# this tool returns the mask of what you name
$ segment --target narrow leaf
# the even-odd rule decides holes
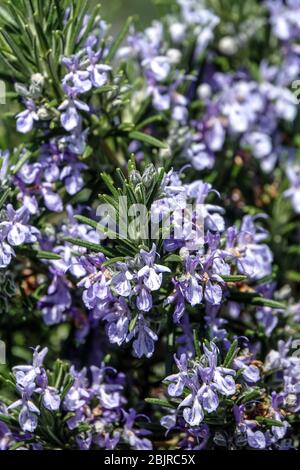
[[[232,343],[226,355],[224,362],[224,367],[230,367],[234,359],[238,353],[239,349],[240,348],[237,348],[238,341],[236,338]]]
[[[115,263],[119,262],[123,262],[124,261],[124,257],[116,257],[114,258],[113,258],[104,262],[103,265],[104,266],[108,266]]]
[[[10,193],[10,188],[7,188],[4,192],[0,198],[0,210],[1,210],[7,199]]]
[[[30,257],[38,258],[39,259],[56,260],[60,260],[61,256],[57,254],[51,252],[39,250],[35,250],[30,248],[24,247],[16,247],[16,251],[22,255]]]
[[[196,355],[197,358],[200,358],[201,355],[199,343],[199,339],[198,334],[196,330],[193,330],[193,334],[194,344]]]
[[[241,282],[247,280],[247,276],[241,275],[225,275],[220,277],[226,282]]]
[[[259,416],[258,415],[255,419],[258,423],[268,425],[266,426],[270,426],[283,427],[285,425],[281,421],[273,419],[263,417]]]
[[[262,297],[256,297],[252,299],[250,303],[254,305],[270,307],[271,308],[284,309],[287,307],[282,303],[274,300],[268,299],[266,299]]]

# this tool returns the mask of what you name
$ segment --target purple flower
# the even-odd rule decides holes
[[[182,431],[186,434],[184,438],[179,442],[180,447],[189,450],[202,450],[206,448],[206,445],[210,437],[210,432],[209,428],[207,424],[203,424],[198,427],[189,428],[187,429],[181,424]]]
[[[101,52],[95,53],[89,46],[87,49],[89,64],[87,68],[87,72],[89,73],[89,77],[93,86],[99,88],[106,84],[108,80],[108,73],[113,69],[109,65],[103,64],[98,63],[101,57]]]
[[[253,365],[254,364],[249,364],[250,360],[250,358],[244,357],[235,358],[235,359],[233,363],[233,367],[238,370],[242,370],[242,375],[246,382],[251,384],[254,383],[258,382],[260,379],[260,372],[257,366]]]
[[[43,393],[43,404],[47,409],[51,411],[55,411],[59,409],[61,401],[60,397],[57,392],[56,388],[52,387],[46,387]]]
[[[82,266],[87,273],[87,275],[77,285],[84,288],[83,297],[83,301],[87,308],[90,309],[97,308],[108,301],[113,300],[110,288],[111,280],[111,274],[109,270],[105,268],[102,268],[102,263],[106,260],[102,254],[91,257],[82,257],[80,260]]]
[[[60,276],[54,275],[51,283],[46,294],[39,299],[39,308],[41,309],[45,323],[48,325],[56,324],[62,322],[63,316],[68,310],[71,306],[72,300],[69,288],[65,281]]]
[[[9,450],[10,445],[15,443],[14,442],[14,441],[12,433],[9,428],[4,422],[0,421],[0,451]],[[6,406],[4,405],[0,402],[0,411],[2,415],[7,416],[8,412]]]
[[[122,384],[114,383],[110,384],[104,382],[105,374],[106,370],[110,369],[105,367],[99,368],[95,366],[91,366],[92,377],[92,384],[91,391],[95,397],[97,397],[101,406],[107,409],[112,409],[120,407],[124,401],[121,395],[123,388]],[[117,371],[111,370],[115,373]]]
[[[11,246],[7,243],[5,241],[6,235],[2,232],[1,234],[1,225],[0,227],[0,268],[4,268],[9,265],[13,256],[15,256],[15,253]]]
[[[265,2],[270,11],[271,16],[270,20],[274,35],[283,41],[287,41],[298,37],[300,30],[299,22],[297,20],[298,16],[300,12],[300,6],[298,1],[293,1],[283,2],[282,0],[272,1],[269,0]]]
[[[25,389],[19,389],[22,394],[22,398],[14,403],[8,407],[8,411],[9,410],[21,407],[19,415],[19,422],[20,426],[23,431],[27,431],[31,433],[36,429],[38,422],[38,416],[40,412],[36,405],[30,400],[31,396],[35,391],[36,387],[35,383],[31,382],[31,383],[27,385]]]
[[[128,266],[126,263],[117,263],[115,268],[119,271],[117,273],[113,275],[112,281],[112,285],[117,294],[123,297],[127,297],[131,294],[132,290],[131,282],[129,282],[133,280],[133,274],[129,271]]]
[[[239,234],[234,228],[228,229],[227,248],[236,259],[237,265],[239,272],[248,276],[253,279],[260,279],[270,274],[272,269],[273,256],[271,250],[266,244],[259,244],[266,238],[267,233],[264,229],[256,227],[254,223],[255,219],[251,216],[244,216]]]
[[[271,154],[272,148],[272,142],[270,136],[261,132],[251,132],[246,135],[244,141],[245,144],[250,146],[251,149],[253,154],[256,158],[261,159],[266,157]]]
[[[137,275],[138,279],[151,291],[157,290],[161,287],[162,281],[162,273],[171,271],[168,267],[161,265],[155,263],[156,255],[156,247],[153,243],[151,250],[148,252],[142,249],[139,256],[141,264],[146,264],[138,271]]]
[[[88,105],[83,102],[76,99],[70,99],[65,101],[57,108],[61,111],[65,111],[61,115],[61,123],[65,130],[69,132],[73,131],[80,127],[81,121],[81,117],[77,110],[88,112],[90,109]]]
[[[130,408],[128,412],[123,412],[125,420],[124,427],[124,437],[129,443],[132,448],[136,450],[152,450],[152,444],[150,440],[144,437],[152,433],[151,432],[141,428],[134,428],[135,421],[141,417],[146,417],[143,415],[138,415],[134,409]]]
[[[205,169],[210,169],[213,167],[215,160],[214,156],[212,152],[208,150],[204,143],[192,143],[187,154],[187,155],[193,166],[196,170],[201,171]]]
[[[80,171],[86,168],[86,166],[82,164],[78,163],[72,163],[72,165],[66,165],[63,169],[60,174],[60,179],[63,180],[67,191],[69,195],[74,195],[80,191],[84,185],[84,181]]]
[[[89,432],[87,436],[86,437],[83,433],[81,436],[81,434],[76,436],[76,442],[78,446],[79,450],[89,450],[92,443],[92,436]]]
[[[169,295],[165,302],[167,304],[171,303],[175,303],[175,307],[173,315],[173,319],[174,323],[179,323],[185,312],[185,297],[182,290],[180,282],[177,281],[173,279],[172,282],[174,284],[174,288],[173,292]]]
[[[263,432],[259,430],[256,430],[257,422],[245,419],[245,405],[234,405],[233,409],[234,415],[238,428],[241,432],[246,434],[247,438],[248,445],[252,448],[257,449],[264,449],[266,446],[266,438]]]
[[[62,212],[63,210],[63,203],[61,198],[58,193],[53,192],[52,187],[50,184],[44,184],[42,188],[42,193],[44,200],[45,205],[50,211],[57,212]]]
[[[264,433],[258,430],[257,431],[253,431],[249,428],[247,428],[247,437],[249,446],[255,449],[265,449],[266,445],[266,439]]]
[[[282,426],[272,426],[271,430],[272,432],[272,436],[271,438],[273,444],[280,440],[284,438],[290,425],[284,418],[284,414],[282,413],[282,409],[284,405],[284,393],[279,394],[273,391],[271,397],[272,419],[273,419],[282,423]]]
[[[178,360],[175,355],[174,358],[175,362],[180,373],[168,376],[164,381],[172,382],[168,386],[168,394],[173,397],[181,396],[183,392],[184,388],[188,383],[188,377],[189,379],[188,370],[188,360],[185,354],[182,354]]]
[[[147,58],[142,62],[142,66],[145,67],[146,70],[150,77],[157,81],[164,81],[168,76],[170,72],[171,67],[170,66],[170,61],[168,57],[162,56],[155,56],[157,57]]]
[[[40,346],[37,346],[34,351],[33,356],[33,360],[32,365],[16,366],[13,369],[16,379],[18,386],[25,389],[33,383],[34,383],[36,379],[42,372],[42,368],[44,359],[48,352],[48,348],[43,348],[40,352]]]
[[[62,63],[68,68],[69,72],[70,73],[66,74],[62,82],[64,91],[70,96],[74,97],[78,94],[87,92],[91,89],[92,85],[91,81],[89,79],[89,72],[85,71],[79,69],[80,65],[80,55],[76,55],[69,58],[65,57],[62,59]]]
[[[7,204],[6,211],[8,220],[0,223],[0,230],[1,238],[6,237],[9,244],[13,246],[18,246],[24,243],[32,243],[37,241],[37,235],[39,234],[39,230],[33,227],[28,224],[29,220],[29,212],[25,207],[15,210],[11,204]]]
[[[85,369],[79,372],[76,372],[75,368],[71,366],[70,372],[73,376],[75,380],[74,385],[70,389],[64,399],[63,405],[66,410],[71,411],[75,411],[80,409],[86,403],[87,403],[90,398],[90,393],[87,389],[87,381],[86,376],[87,370]]]
[[[179,280],[181,287],[183,293],[187,302],[194,306],[202,302],[203,294],[203,288],[200,283],[201,281],[200,277],[196,274],[196,269],[199,263],[199,258],[195,257],[187,256],[185,259],[185,268],[186,274]]]
[[[119,345],[119,346],[125,342],[128,336],[129,324],[131,318],[131,314],[128,305],[124,299],[120,298],[121,299],[113,301],[111,306],[106,310],[102,318],[108,322],[106,329],[109,340],[111,343]]]
[[[139,283],[135,288],[135,293],[137,294],[136,299],[136,305],[138,309],[142,312],[148,312],[152,309],[153,305],[152,295],[148,289],[144,287],[142,283]]]
[[[182,314],[183,303],[183,298],[192,306],[194,306],[202,303],[204,298],[209,305],[220,305],[222,300],[223,292],[221,287],[224,283],[223,279],[218,274],[211,272],[213,256],[208,256],[203,265],[201,262],[199,256],[195,256],[187,255],[184,260],[185,264],[185,273],[180,276],[175,282],[176,290],[167,300],[168,303],[175,301],[176,303],[176,314],[173,318],[178,320]]]

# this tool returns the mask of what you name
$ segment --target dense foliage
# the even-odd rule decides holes
[[[254,1],[232,0],[157,0],[158,19],[142,31],[136,18],[129,18],[121,32],[114,37],[99,8],[88,1],[62,0],[2,0],[0,7],[0,78],[6,89],[6,105],[1,104],[0,155],[0,336],[6,355],[0,368],[0,449],[49,449],[294,449],[299,447],[300,399],[300,305],[299,301],[300,209],[300,119],[298,99],[300,82],[300,2],[296,0]]]

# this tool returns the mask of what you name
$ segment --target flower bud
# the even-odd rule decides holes
[[[37,98],[41,95],[44,84],[44,78],[42,74],[38,73],[31,75],[31,84],[29,90],[30,90],[30,94],[33,98]]]
[[[176,43],[177,43],[181,42],[184,38],[185,34],[185,25],[180,23],[173,23],[170,27],[170,32],[172,40]]]
[[[178,64],[180,61],[182,57],[182,56],[181,52],[177,49],[173,48],[169,49],[168,48],[167,55],[168,58],[172,64]]]
[[[44,84],[44,80],[45,82],[43,75],[39,73],[36,73],[31,76],[31,84],[38,87],[43,88]]]
[[[153,164],[149,164],[146,168],[143,174],[142,179],[143,182],[146,187],[146,188],[150,187],[156,174],[156,172],[155,168]]]
[[[203,100],[211,97],[212,91],[210,85],[206,83],[202,83],[197,89],[197,94],[198,98]]]

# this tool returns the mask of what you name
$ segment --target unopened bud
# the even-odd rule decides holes
[[[171,151],[169,147],[168,148],[160,149],[159,154],[160,157],[163,158],[167,158],[171,157]]]
[[[219,42],[218,49],[219,47],[220,52],[221,52],[225,55],[230,56],[234,55],[237,51],[238,50],[238,46],[236,41],[233,37],[229,36],[224,36]]]
[[[51,118],[51,114],[50,114],[49,110],[44,107],[42,107],[38,109],[37,114],[39,119],[42,120],[49,120]]]
[[[31,76],[31,84],[29,89],[30,93],[30,94],[33,98],[37,98],[41,95],[44,84],[44,78],[41,74],[37,73]]]
[[[147,188],[150,187],[153,181],[154,176],[156,175],[156,171],[154,166],[153,164],[149,164],[146,168],[143,174],[142,179],[142,180],[144,184]]]
[[[43,88],[44,84],[44,80],[45,82],[43,75],[39,73],[36,73],[31,76],[31,84],[38,87]]]
[[[175,43],[179,43],[180,42],[184,39],[185,33],[185,25],[184,25],[181,23],[173,23],[170,27],[170,32],[172,39]]]

